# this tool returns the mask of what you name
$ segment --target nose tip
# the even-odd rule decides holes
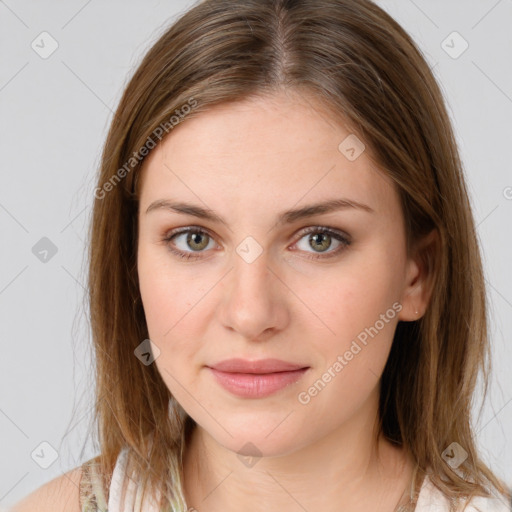
[[[226,284],[224,296],[221,302],[221,306],[218,311],[221,321],[225,327],[242,335],[245,339],[253,341],[261,341],[268,338],[275,329],[281,329],[286,322],[284,304],[279,296],[279,289],[282,285],[268,265],[265,255],[261,254],[249,264],[243,258],[236,262],[231,271],[231,276]]]

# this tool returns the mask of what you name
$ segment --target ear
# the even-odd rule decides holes
[[[414,321],[420,319],[424,314],[430,301],[434,282],[434,271],[436,267],[436,259],[439,253],[439,248],[440,238],[437,229],[433,229],[429,234],[425,236],[416,243],[407,262],[406,267],[404,286],[401,303],[402,309],[399,314],[398,319],[404,321]]]

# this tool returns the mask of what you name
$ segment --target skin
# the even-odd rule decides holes
[[[151,340],[161,351],[154,363],[172,394],[198,425],[185,452],[184,465],[186,503],[198,511],[236,510],[259,511],[339,511],[342,502],[344,511],[393,511],[410,480],[413,467],[411,457],[379,436],[376,430],[380,377],[385,366],[398,320],[413,321],[422,315],[429,299],[426,289],[427,277],[416,253],[407,258],[403,217],[397,192],[391,181],[370,161],[368,148],[352,162],[337,147],[351,132],[331,119],[314,99],[288,90],[234,104],[217,106],[183,122],[146,158],[141,181],[139,213],[138,270],[141,294]],[[301,380],[268,397],[257,399],[236,397],[220,386],[206,366],[233,357],[253,360],[271,357],[311,367]],[[307,405],[299,402],[298,395],[319,379],[365,328],[369,328],[398,301],[402,308]],[[279,212],[334,198],[348,198],[373,208],[373,214],[353,207],[305,218],[288,225],[275,225]],[[225,219],[225,225],[160,208],[145,213],[151,203],[162,198],[191,203],[213,210]],[[303,233],[305,227],[325,226],[349,235],[351,244],[343,247],[333,236],[318,247],[310,244],[318,232]],[[205,239],[187,244],[186,234],[165,242],[164,237],[173,229],[189,226],[202,227]],[[250,235],[263,251],[249,264],[235,249]],[[263,457],[247,460],[237,454],[250,442]],[[188,261],[171,253],[169,245],[199,257]]]

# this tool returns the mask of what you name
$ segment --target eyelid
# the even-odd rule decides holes
[[[341,244],[337,249],[326,252],[324,257],[323,253],[306,252],[314,256],[308,256],[305,258],[316,260],[327,259],[335,256],[351,245],[352,241],[351,236],[345,232],[335,228],[325,225],[310,225],[299,230],[295,236],[296,240],[292,245],[293,248],[302,238],[311,233],[324,233],[330,235]],[[186,233],[203,233],[207,235],[216,243],[216,237],[206,228],[196,225],[189,225],[170,230],[165,233],[162,240],[168,247],[171,252],[183,258],[196,260],[203,258],[202,254],[209,251],[184,251],[170,247],[171,241],[176,236]],[[188,255],[183,257],[183,253]]]
[[[326,260],[332,257],[333,258],[340,255],[352,242],[352,238],[347,233],[332,227],[324,225],[313,225],[300,230],[296,242],[292,245],[294,246],[307,235],[311,233],[324,233],[329,235],[339,242],[340,246],[336,249],[324,253],[320,252],[317,253],[313,252],[305,252],[311,255],[306,257],[313,260]]]

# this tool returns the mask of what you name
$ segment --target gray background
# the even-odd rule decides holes
[[[108,127],[123,88],[145,51],[180,13],[193,5],[190,1],[33,1],[0,1],[0,133],[1,155],[0,222],[2,243],[0,273],[0,338],[2,346],[0,366],[0,506],[9,506],[40,485],[96,454],[95,446],[85,441],[91,416],[93,378],[85,294],[85,262],[87,229],[93,198],[93,178]],[[512,486],[512,275],[510,271],[512,199],[511,145],[512,141],[512,0],[486,0],[476,1],[388,0],[379,2],[417,41],[437,75],[447,100],[465,167],[484,257],[489,296],[494,368],[489,397],[480,417],[475,414],[477,438],[485,461]],[[47,253],[45,263],[31,249],[46,236],[58,251]],[[34,40],[39,52],[51,49],[49,36],[38,36],[46,30],[58,43],[57,51],[44,60],[31,46]],[[467,51],[453,58],[464,46],[456,31],[469,43]],[[53,462],[51,449],[47,443],[59,454]]]

